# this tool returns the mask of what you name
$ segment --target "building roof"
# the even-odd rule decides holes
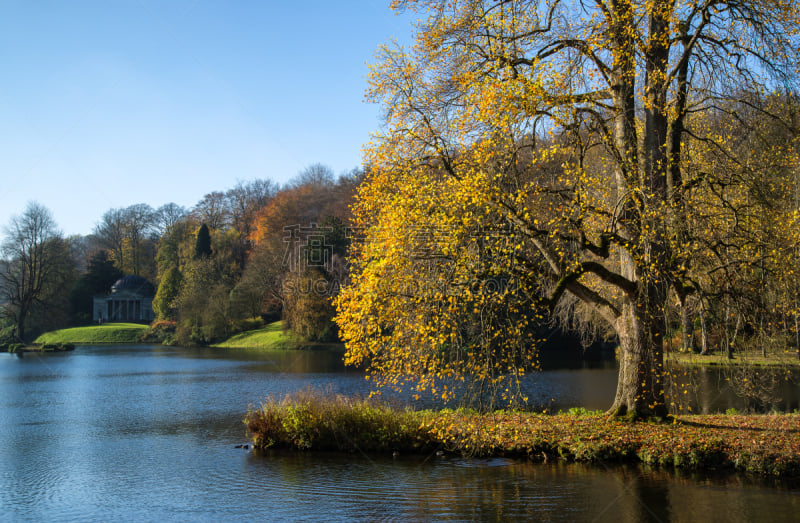
[[[135,293],[144,296],[152,296],[155,294],[153,285],[146,279],[140,276],[134,275],[128,275],[121,278],[114,283],[111,288],[112,293],[124,292]]]

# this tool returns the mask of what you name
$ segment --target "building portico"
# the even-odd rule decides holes
[[[112,322],[149,322],[153,320],[152,302],[154,294],[152,285],[144,278],[137,276],[125,276],[116,282],[112,287],[110,295],[94,296],[93,321],[97,323]]]

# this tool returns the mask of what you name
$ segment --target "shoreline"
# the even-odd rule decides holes
[[[33,353],[69,352],[75,350],[75,345],[70,343],[65,344],[40,344],[42,345],[32,344],[28,345],[24,344],[13,344],[0,348],[0,352],[5,352],[14,354]]]
[[[636,421],[577,410],[573,413],[547,414],[513,411],[500,411],[482,414],[469,410],[415,411],[394,409],[364,400],[312,397],[305,393],[305,397],[268,401],[260,408],[248,411],[245,420],[255,449],[281,448],[328,451],[427,454],[437,452],[482,458],[491,457],[521,458],[540,462],[625,463],[680,470],[747,473],[766,477],[788,479],[800,477],[800,414],[756,415],[694,415],[670,417],[665,421]]]
[[[786,367],[800,369],[800,360],[795,352],[787,352],[780,354],[770,354],[765,358],[759,353],[734,353],[733,359],[728,359],[724,353],[714,353],[707,355],[702,355],[698,353],[684,353],[674,352],[665,355],[665,362],[688,367],[715,367],[748,366],[766,368]]]

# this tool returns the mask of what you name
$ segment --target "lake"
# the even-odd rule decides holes
[[[750,521],[754,520],[795,521],[800,511],[800,493],[792,482],[768,483],[742,476],[681,475],[630,467],[589,467],[562,463],[540,464],[502,459],[477,460],[446,457],[276,452],[255,453],[235,446],[249,441],[242,420],[249,405],[258,405],[268,394],[282,394],[311,386],[349,394],[366,394],[370,388],[360,372],[345,370],[335,352],[271,352],[143,346],[79,347],[69,353],[0,355],[0,521],[169,521],[504,520],[521,519],[555,521]],[[593,367],[544,371],[533,378],[531,396],[556,410],[578,405],[592,410],[610,406],[617,376],[612,364],[600,363]],[[788,389],[787,405],[796,400],[797,386]],[[718,402],[725,389],[705,395]]]

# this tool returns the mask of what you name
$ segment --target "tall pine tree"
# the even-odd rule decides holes
[[[212,253],[210,233],[207,225],[203,223],[197,233],[195,248],[195,253],[194,255],[195,259],[209,258]]]

